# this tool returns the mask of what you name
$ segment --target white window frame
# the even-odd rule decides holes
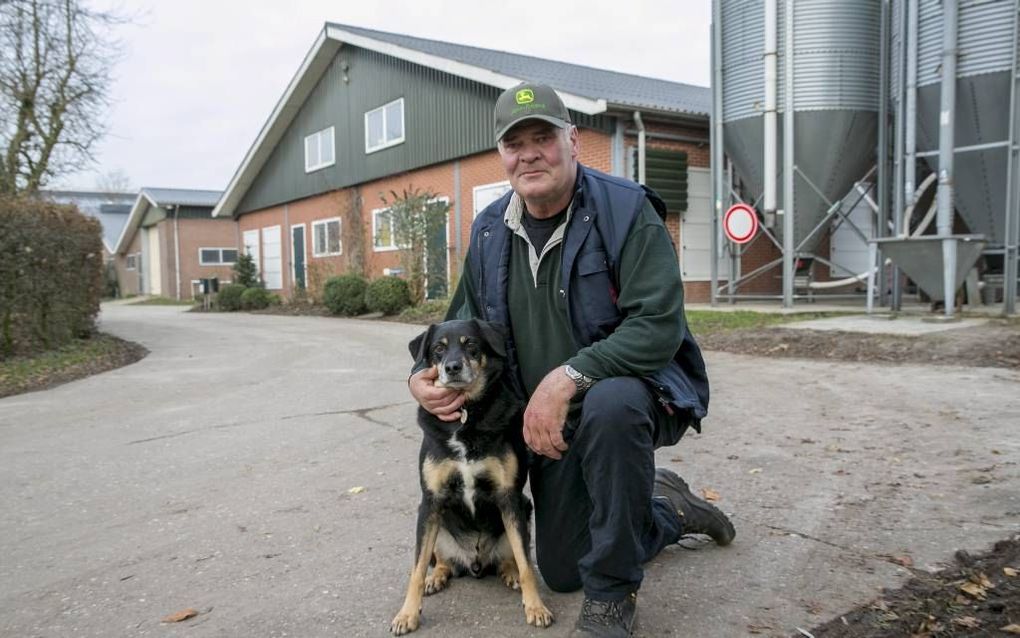
[[[372,210],[372,228],[373,252],[386,252],[398,250],[400,247],[396,246],[395,229],[393,227],[392,218],[390,219],[391,233],[390,231],[391,244],[381,246],[376,243],[377,233],[379,226],[379,216],[390,211],[390,208],[380,208]]]
[[[136,271],[138,267],[139,253],[133,253],[131,254],[125,254],[125,271]]]
[[[342,255],[343,250],[342,243],[342,219],[339,216],[312,221],[312,239],[313,247],[312,254],[313,258],[329,257]],[[335,252],[329,252],[328,229],[328,223],[336,222],[338,226],[338,250]],[[325,248],[324,252],[318,252],[318,244],[316,240],[316,229],[324,226],[326,235]]]
[[[392,244],[388,246],[376,246],[375,239],[377,235],[377,216],[382,213],[389,211],[389,207],[372,209],[372,228],[373,252],[389,252],[409,247],[396,245],[395,228],[391,232]],[[438,196],[427,201],[426,204],[440,203],[445,203],[448,207],[451,199],[447,196]],[[449,219],[446,220],[447,230],[449,234]],[[449,236],[446,240],[449,241]]]
[[[202,266],[229,266],[236,263],[236,259],[233,261],[224,261],[223,255],[223,251],[228,250],[232,250],[239,254],[240,252],[237,248],[229,247],[201,247],[198,249],[199,263]],[[219,251],[219,261],[213,262],[205,261],[203,258],[203,252],[208,250],[214,250]]]
[[[403,143],[406,137],[406,123],[404,98],[402,97],[368,111],[364,115],[365,150],[366,154],[372,153]],[[401,124],[400,129],[401,133],[400,137],[391,140],[387,139],[388,126],[387,125],[387,109],[391,106],[400,102]],[[378,112],[382,112],[383,126],[383,142],[375,146],[370,146],[369,131],[369,117]]]
[[[262,279],[267,290],[283,290],[283,244],[282,229],[280,224],[261,228],[262,240],[262,254],[263,266]],[[267,237],[275,237],[275,241],[267,241]],[[275,251],[269,249],[275,247]]]
[[[480,185],[473,187],[472,192],[473,218],[477,218],[481,211],[493,201],[504,195],[505,191],[498,197],[485,203],[480,207],[478,201],[479,193],[486,190],[505,187],[507,190],[511,189],[511,185],[509,181],[505,180],[503,181]]]
[[[331,126],[327,128],[313,133],[304,138],[305,173],[310,173],[336,164],[335,126]],[[328,140],[331,151],[332,159],[327,162],[322,161],[323,140]],[[316,157],[319,161],[315,164],[310,163],[309,143],[314,143],[317,151]]]

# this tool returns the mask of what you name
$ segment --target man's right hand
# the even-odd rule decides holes
[[[408,383],[411,394],[425,410],[447,423],[461,419],[460,410],[466,400],[463,393],[457,390],[435,386],[435,382],[438,377],[438,369],[434,366],[418,372],[411,376]]]

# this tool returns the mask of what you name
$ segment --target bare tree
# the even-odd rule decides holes
[[[53,177],[86,168],[92,161],[91,149],[105,132],[104,114],[109,103],[110,73],[120,47],[110,36],[111,27],[123,21],[112,13],[92,11],[80,0],[0,0],[0,165],[0,193],[36,192]]]
[[[124,170],[117,168],[98,175],[95,180],[95,188],[99,191],[110,193],[131,193],[135,191],[131,183],[130,178]]]
[[[418,304],[425,300],[429,284],[428,259],[429,240],[441,230],[447,219],[449,211],[448,203],[430,190],[422,191],[410,185],[399,193],[390,190],[389,198],[381,194],[380,198],[388,208],[386,214],[391,222],[393,244],[400,249],[399,258],[407,279],[409,290],[413,303]],[[445,279],[446,275],[445,271],[431,275]]]

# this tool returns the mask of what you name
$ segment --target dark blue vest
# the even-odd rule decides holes
[[[563,239],[560,294],[569,300],[566,309],[577,347],[585,347],[610,335],[624,318],[616,304],[619,278],[619,259],[626,238],[647,197],[661,215],[665,216],[665,206],[655,192],[634,183],[581,166],[581,173],[572,214]],[[512,190],[482,211],[473,225],[468,266],[477,283],[478,304],[485,320],[509,326],[508,291],[510,248],[513,234],[504,222],[504,214],[511,197]],[[660,401],[679,413],[681,425],[690,425],[700,432],[700,420],[707,414],[709,386],[703,358],[698,345],[686,329],[683,342],[670,363],[664,368],[643,379],[653,387]],[[508,347],[510,370],[517,371],[516,353],[512,343]]]

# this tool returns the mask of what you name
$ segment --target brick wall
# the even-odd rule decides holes
[[[177,223],[180,235],[181,285],[180,298],[187,299],[192,298],[192,281],[199,279],[217,277],[222,283],[233,279],[232,265],[202,265],[199,252],[201,248],[223,248],[238,249],[236,222],[231,219],[182,219]],[[176,290],[176,277],[174,273],[172,281],[168,296],[172,296]],[[173,264],[175,255],[171,254],[168,263]]]
[[[127,249],[125,254],[119,254],[115,256],[115,266],[118,285],[121,297],[140,294],[140,279],[139,281],[141,254],[141,232],[136,232],[132,241]],[[131,270],[126,270],[126,259],[128,255],[135,255],[136,267]]]

